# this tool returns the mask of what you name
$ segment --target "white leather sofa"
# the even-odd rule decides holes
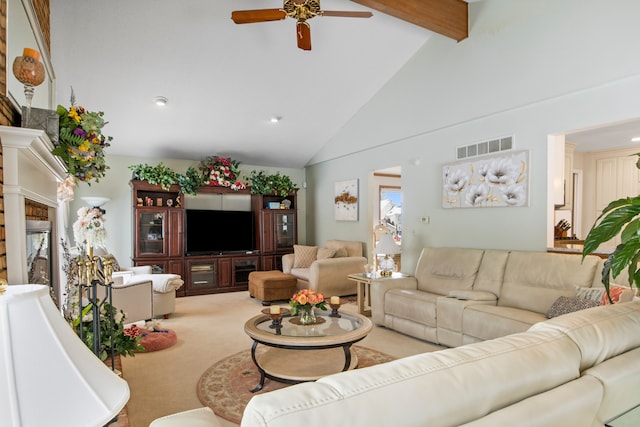
[[[352,427],[379,426],[416,427],[460,426],[473,427],[517,426],[539,427],[558,426],[602,427],[603,423],[640,404],[640,313],[640,302],[630,302],[593,308],[568,314],[534,325],[529,331],[440,351],[421,354],[370,367],[345,372],[252,397],[244,412],[241,427],[286,427],[300,425],[319,427],[347,424]]]
[[[588,256],[583,260],[580,255],[527,251],[489,250],[464,248],[424,248],[419,259],[414,277],[374,281],[371,286],[372,308],[372,319],[374,323],[421,339],[451,347],[495,338],[527,330],[533,324],[546,320],[550,308],[559,297],[575,298],[578,289],[602,288],[601,275],[604,260],[596,256]],[[622,301],[632,300],[633,292],[629,289],[624,293]]]
[[[315,248],[318,255],[308,264],[296,264],[296,253],[282,256],[282,269],[284,273],[290,274],[297,277],[297,289],[312,289],[327,296],[341,296],[357,294],[356,283],[346,278],[350,274],[364,272],[364,267],[367,263],[367,259],[363,255],[363,246],[361,242],[337,240],[328,240],[323,248],[315,247],[304,247],[308,248]],[[325,258],[326,254],[333,254],[330,256]]]

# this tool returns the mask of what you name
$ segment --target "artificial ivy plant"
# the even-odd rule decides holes
[[[155,166],[151,166],[147,164],[142,164],[132,165],[128,167],[133,171],[133,179],[136,179],[146,181],[151,184],[160,185],[163,190],[168,191],[172,185],[177,183],[177,175],[172,169],[166,166],[162,162]]]
[[[195,195],[199,187],[203,185],[204,180],[201,174],[192,166],[188,167],[184,175],[176,172],[162,163],[155,166],[151,166],[147,164],[130,165],[129,169],[133,170],[133,179],[143,180],[155,185],[160,185],[163,190],[168,191],[171,185],[175,184],[179,185],[183,194]]]
[[[280,174],[280,172],[276,172],[275,174],[268,174],[264,170],[256,171],[254,170],[250,172],[251,194],[266,195],[277,195],[285,197],[296,189],[295,185],[291,180],[289,176]]]
[[[601,244],[610,240],[621,233],[621,242],[608,257],[604,264],[602,275],[602,281],[607,291],[610,301],[609,288],[611,277],[615,278],[626,268],[628,269],[629,285],[640,288],[640,270],[637,263],[640,259],[640,195],[637,196],[624,198],[611,202],[603,211],[597,219],[585,239],[583,250],[583,258],[596,251]],[[637,158],[636,167],[640,170],[640,153],[636,153]]]

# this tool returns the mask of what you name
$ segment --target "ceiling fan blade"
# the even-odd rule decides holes
[[[287,15],[283,9],[260,9],[258,10],[252,10],[232,11],[231,18],[236,24],[255,23],[260,22],[275,21],[285,19]]]
[[[307,22],[297,22],[296,30],[297,36],[298,48],[305,50],[311,50],[311,44],[310,27]]]
[[[372,12],[360,11],[321,11],[320,14],[322,16],[347,17],[356,18],[369,18],[373,16]]]

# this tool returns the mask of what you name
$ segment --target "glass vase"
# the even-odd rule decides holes
[[[299,306],[299,310],[300,320],[300,324],[305,325],[310,325],[315,324],[316,320],[315,311],[313,306],[309,304]]]

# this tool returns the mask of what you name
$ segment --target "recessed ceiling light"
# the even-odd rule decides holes
[[[274,116],[270,118],[270,122],[273,123],[277,123],[282,120],[282,117],[280,116]]]
[[[154,98],[154,103],[159,106],[164,106],[167,104],[168,100],[166,97],[162,96],[158,96]]]
[[[630,140],[633,142],[640,142],[640,136],[638,137],[634,137]]]

